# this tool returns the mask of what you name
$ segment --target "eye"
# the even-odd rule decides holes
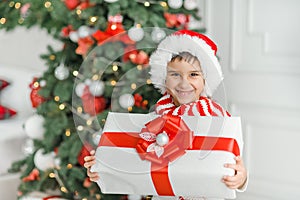
[[[201,74],[196,72],[192,72],[190,75],[190,76],[195,77],[202,75]]]
[[[172,72],[174,73],[171,73],[171,76],[177,77],[181,75],[180,74],[176,72]]]

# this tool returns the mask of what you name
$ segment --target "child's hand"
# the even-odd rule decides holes
[[[236,158],[235,156],[236,164],[225,164],[225,167],[234,169],[235,171],[235,175],[233,176],[224,176],[222,180],[226,185],[228,188],[235,189],[240,189],[245,185],[247,178],[247,171],[244,165],[243,161],[240,156],[237,156]]]
[[[90,156],[88,156],[84,157],[84,162],[85,160],[84,167],[87,168],[87,174],[91,181],[97,182],[99,178],[100,178],[98,173],[96,172],[92,172],[90,171],[91,165],[92,167],[95,163],[96,164],[95,152],[93,149],[90,153]]]

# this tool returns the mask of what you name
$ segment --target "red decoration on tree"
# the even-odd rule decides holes
[[[187,29],[188,27],[187,28],[189,21],[189,15],[181,14],[176,14],[164,13],[164,16],[166,20],[166,25],[168,28],[172,28],[176,27],[177,28]]]
[[[63,37],[68,37],[71,31],[74,31],[73,27],[71,26],[73,25],[69,25],[67,26],[63,28],[62,27],[61,34]]]
[[[134,51],[129,55],[129,59],[130,59],[132,63],[141,65],[146,64],[150,63],[149,62],[149,57],[147,53],[143,51],[137,51],[139,52]]]
[[[84,166],[84,157],[85,157],[90,155],[90,151],[93,149],[92,145],[91,145],[87,143],[85,143],[82,147],[82,148],[79,154],[78,155],[77,159],[79,164],[82,166]]]
[[[36,108],[37,107],[46,100],[46,99],[38,94],[39,90],[40,90],[40,86],[35,86],[34,84],[37,80],[37,78],[34,78],[32,82],[29,86],[32,90],[30,94],[30,98],[32,105],[33,108]]]
[[[94,40],[89,36],[83,38],[79,38],[78,42],[78,46],[76,50],[76,53],[82,55],[86,55],[91,46],[94,44]]]
[[[34,168],[30,174],[22,179],[23,182],[26,182],[38,180],[40,179],[39,174],[39,170],[36,168]]]
[[[88,87],[89,86],[85,87],[83,94],[81,98],[82,98],[83,108],[85,112],[93,116],[99,114],[97,113],[101,113],[106,107],[106,99],[103,97],[102,96],[98,97],[93,96],[90,92]]]
[[[73,10],[82,2],[79,0],[65,0],[64,2],[66,6],[69,10]]]

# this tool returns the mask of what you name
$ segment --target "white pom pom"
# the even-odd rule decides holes
[[[95,96],[99,96],[103,95],[105,89],[105,85],[103,81],[93,81],[89,86],[90,93]]]
[[[42,116],[38,115],[34,115],[27,119],[24,125],[24,127],[25,131],[28,136],[29,137],[33,139],[38,139],[42,141],[45,130],[43,126],[44,122],[44,118]]]
[[[54,72],[55,77],[59,80],[64,80],[68,78],[69,76],[69,72],[68,68],[63,65],[61,65],[57,67]]]
[[[181,7],[183,4],[183,0],[168,0],[168,4],[170,8],[177,9],[181,8]]]
[[[129,94],[125,94],[121,95],[119,99],[119,103],[122,108],[127,109],[128,107],[132,107],[134,105],[135,101],[133,95]]]
[[[144,35],[144,30],[142,28],[138,27],[134,27],[136,26],[133,27],[128,30],[128,35],[131,40],[135,41],[139,41],[143,39]]]
[[[34,163],[36,167],[40,170],[44,171],[55,166],[54,157],[55,157],[55,153],[53,152],[45,154],[43,154],[43,149],[39,149],[36,153],[34,157]]]

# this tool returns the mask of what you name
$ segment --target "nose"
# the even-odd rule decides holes
[[[189,89],[191,86],[190,82],[187,77],[183,76],[181,79],[181,80],[178,86],[182,89]]]

